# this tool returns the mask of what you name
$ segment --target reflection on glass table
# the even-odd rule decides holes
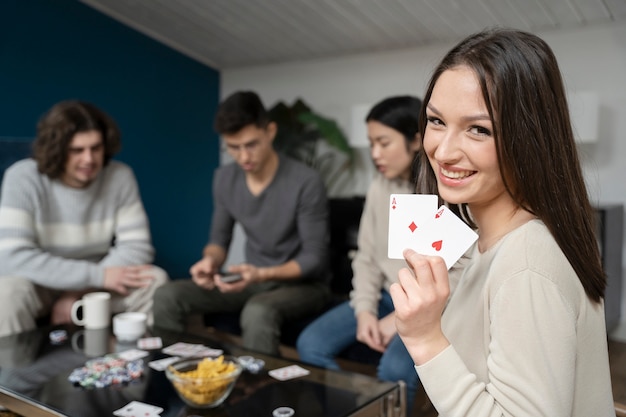
[[[75,386],[67,380],[74,368],[82,366],[102,350],[89,344],[83,331],[75,326],[63,326],[52,328],[43,328],[17,335],[0,338],[0,403],[21,414],[35,417],[42,416],[98,417],[111,416],[112,412],[135,400],[162,407],[161,417],[207,416],[222,417],[272,416],[272,411],[279,407],[289,407],[295,409],[295,417],[337,417],[365,415],[370,416],[399,416],[404,414],[404,400],[402,384],[382,382],[368,376],[349,372],[325,370],[303,365],[311,371],[309,375],[281,382],[268,375],[268,371],[296,363],[290,360],[258,354],[239,347],[197,335],[160,333],[164,348],[176,342],[198,343],[214,348],[224,349],[224,353],[236,356],[252,356],[265,360],[265,368],[257,374],[244,371],[238,379],[234,389],[223,404],[213,409],[194,409],[183,403],[162,371],[156,371],[147,366],[150,361],[167,357],[160,349],[151,351],[144,359],[144,373],[142,379],[130,383],[99,388],[86,389]],[[119,344],[107,328],[108,335],[104,338],[107,352],[119,352],[137,346]],[[65,329],[69,335],[66,341],[56,345],[50,342],[49,334],[52,329]]]

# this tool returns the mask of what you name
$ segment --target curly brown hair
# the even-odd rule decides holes
[[[90,103],[74,100],[67,100],[56,104],[42,116],[37,125],[37,136],[33,144],[33,154],[40,172],[51,178],[58,178],[63,175],[68,157],[68,152],[71,141],[76,133],[96,130],[100,132],[103,138],[104,154],[104,165],[108,164],[109,160],[121,149],[121,136],[118,126],[110,116]]]

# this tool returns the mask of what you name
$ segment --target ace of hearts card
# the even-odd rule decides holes
[[[446,206],[442,205],[423,226],[418,240],[415,245],[410,248],[423,255],[438,256],[443,258],[449,270],[467,250],[478,238],[476,232],[472,229]]]

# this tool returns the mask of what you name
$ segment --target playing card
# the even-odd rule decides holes
[[[311,372],[310,371],[297,365],[291,365],[284,367],[275,369],[268,372],[269,375],[278,380],[282,381],[291,379],[307,375]]]
[[[421,228],[432,216],[437,211],[438,198],[436,195],[414,194],[391,194],[389,204],[389,222],[388,245],[388,257],[392,259],[403,259],[402,253],[404,249],[415,247],[415,244],[421,233]]]
[[[148,404],[137,401],[132,401],[125,406],[117,410],[113,411],[114,415],[122,417],[151,417],[158,416],[163,410],[163,408]]]
[[[149,362],[148,365],[152,368],[158,371],[164,371],[167,366],[176,361],[180,359],[180,357],[176,356],[172,356],[160,359]]]
[[[143,338],[139,339],[137,343],[137,347],[140,349],[160,349],[162,346],[162,339],[159,337],[146,337],[148,338]]]
[[[224,352],[220,349],[213,349],[208,347],[201,344],[194,344],[182,342],[179,342],[162,349],[163,353],[170,355],[186,357],[199,356],[218,356]]]
[[[146,351],[138,349],[130,349],[118,353],[117,355],[118,357],[127,361],[132,361],[147,356],[149,353]]]
[[[448,269],[458,260],[477,239],[478,235],[464,222],[458,217],[446,206],[441,206],[428,222],[423,225],[420,231],[420,237],[411,248],[420,254],[437,256],[441,256],[444,260]]]
[[[222,355],[224,353],[222,349],[217,349],[205,347],[201,349],[199,349],[195,352],[193,356],[205,357],[208,356],[213,357]]]
[[[162,349],[162,352],[170,355],[181,356],[192,356],[200,349],[204,348],[204,345],[198,344],[194,344],[182,342],[178,342],[174,344]]]

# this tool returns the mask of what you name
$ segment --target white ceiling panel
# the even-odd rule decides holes
[[[614,22],[626,22],[626,0],[171,0],[80,0],[85,4],[191,57],[217,69],[295,61],[420,46],[445,41],[452,42],[487,27],[503,26],[532,31],[558,30]]]

